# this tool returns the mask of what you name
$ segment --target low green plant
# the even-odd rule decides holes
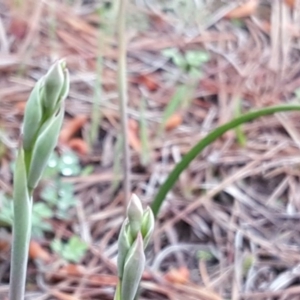
[[[189,50],[184,53],[181,53],[178,49],[174,48],[171,48],[163,50],[163,55],[170,58],[174,64],[185,72],[186,72],[193,77],[200,78],[202,75],[201,69],[202,65],[210,60],[210,56],[208,52],[200,50]]]
[[[45,171],[43,178],[48,180],[47,184],[43,188],[40,195],[41,198],[47,206],[51,209],[53,213],[52,217],[54,217],[58,219],[67,220],[71,217],[69,213],[70,209],[76,205],[77,199],[75,195],[74,189],[74,185],[72,183],[64,182],[63,177],[73,176],[85,174],[88,174],[94,170],[88,166],[83,169],[81,169],[78,156],[74,152],[70,151],[66,151],[59,157],[54,151],[49,161],[48,166]]]
[[[42,237],[43,237],[45,232],[52,232],[53,229],[50,223],[45,220],[51,219],[54,215],[53,211],[49,207],[49,206],[42,202],[37,202],[39,203],[34,203],[32,209],[32,236],[41,238]]]
[[[127,210],[127,216],[123,223],[118,240],[118,262],[117,260],[119,282],[118,282],[114,300],[135,300],[137,294],[139,285],[145,266],[145,255],[144,251],[148,244],[152,234],[154,227],[155,220],[152,211],[148,206],[144,211],[140,200],[136,195],[132,195]]]
[[[36,84],[27,102],[25,110],[23,128],[18,150],[14,173],[13,188],[13,200],[14,214],[12,230],[13,236],[12,247],[9,298],[11,300],[24,300],[29,244],[30,240],[32,223],[33,191],[37,186],[41,178],[50,156],[57,142],[64,115],[64,101],[67,96],[69,89],[69,74],[64,61],[59,61],[50,68],[47,74],[40,79]]]
[[[43,237],[45,232],[52,232],[52,225],[46,221],[54,216],[53,211],[49,207],[49,206],[41,202],[33,203],[32,208],[32,214],[31,219],[32,223],[31,236],[39,238]],[[0,223],[2,227],[12,227],[13,225],[14,214],[13,205],[13,200],[1,193],[0,198]]]
[[[71,208],[75,207],[77,200],[74,194],[74,188],[73,184],[69,183],[65,183],[59,180],[54,183],[55,184],[48,185],[44,188],[41,194],[41,198],[46,202],[45,204],[53,213],[52,217],[55,217],[59,219],[66,220],[70,218],[69,212]]]
[[[51,155],[48,162],[47,166],[43,174],[43,179],[55,179],[59,177],[60,176],[75,176],[81,174],[82,168],[81,168],[78,156],[74,152],[69,150],[62,153],[60,156],[54,151]]]
[[[78,157],[73,151],[66,151],[60,156],[53,152],[48,162],[48,165],[43,175],[43,180],[47,180],[41,191],[40,196],[42,201],[34,202],[32,206],[32,229],[31,236],[37,238],[43,238],[45,233],[53,231],[52,225],[48,220],[55,218],[63,220],[68,220],[72,217],[69,212],[76,205],[77,199],[74,190],[74,186],[72,183],[64,182],[61,180],[64,173],[64,177],[82,174],[89,174],[92,170],[88,166],[82,170],[79,161]],[[12,227],[13,223],[13,199],[2,193],[0,196],[0,222],[1,226]]]
[[[64,243],[62,240],[58,239],[54,239],[51,243],[51,249],[61,257],[67,261],[75,263],[78,263],[85,255],[88,248],[88,245],[80,239],[77,235],[73,235],[68,241]]]
[[[13,214],[13,204],[12,199],[9,199],[4,193],[0,193],[0,221],[1,227],[10,227],[12,226]]]

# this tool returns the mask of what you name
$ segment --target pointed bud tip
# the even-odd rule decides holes
[[[143,214],[143,210],[142,205],[140,200],[136,194],[132,194],[132,195],[127,208],[127,214],[129,218],[129,219],[134,218],[141,218]]]
[[[44,77],[44,82],[42,98],[44,108],[51,114],[58,110],[59,107],[62,102],[67,96],[69,89],[69,76],[68,71],[66,67],[66,63],[64,59],[62,59],[57,61],[52,65],[47,73]]]

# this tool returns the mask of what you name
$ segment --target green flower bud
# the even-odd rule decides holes
[[[141,233],[138,233],[137,237],[135,241],[131,247],[126,257],[123,275],[122,280],[121,293],[122,299],[127,300],[134,300],[137,293],[138,288],[145,266],[146,261],[144,251],[143,239],[142,238]]]
[[[144,242],[144,248],[146,248],[148,244],[154,230],[155,224],[155,220],[154,215],[150,207],[147,207],[143,215],[141,230],[141,234],[142,234]]]
[[[135,239],[137,235],[138,232],[140,231],[142,222],[143,214],[143,210],[141,202],[139,198],[134,194],[132,194],[132,196],[128,205],[127,211],[127,215],[129,220],[130,227],[132,238]]]
[[[48,162],[49,158],[57,143],[58,138],[60,130],[62,125],[64,114],[64,109],[61,109],[58,115],[51,117],[43,126],[39,132],[37,139],[34,146],[30,164],[28,176],[28,187],[32,189],[36,187]]]
[[[42,109],[40,93],[41,93],[41,86],[42,80],[39,80],[36,84],[30,95],[26,105],[24,116],[23,131],[23,147],[25,151],[30,151],[34,144],[36,136],[38,131],[41,126],[42,120]]]
[[[118,259],[117,257],[118,275],[121,280],[123,272],[125,263],[125,259],[132,243],[130,234],[129,233],[129,222],[126,218],[122,225],[119,236],[118,241]]]
[[[25,108],[23,131],[23,147],[25,151],[31,151],[33,148],[40,129],[47,120],[59,112],[63,101],[67,96],[69,89],[69,74],[64,61],[60,60],[53,65],[45,76],[40,79],[36,84],[30,96]]]
[[[45,76],[44,79],[44,86],[42,92],[42,104],[46,115],[50,115],[54,113],[59,109],[62,102],[66,97],[68,93],[69,89],[69,75],[68,71],[66,67],[65,61],[61,60],[53,65]]]

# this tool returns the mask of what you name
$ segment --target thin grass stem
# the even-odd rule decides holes
[[[126,48],[126,35],[125,31],[126,25],[126,14],[127,0],[119,0],[118,24],[117,28],[118,34],[118,45],[119,49],[118,58],[118,88],[120,105],[123,142],[124,168],[124,195],[124,209],[125,209],[129,200],[131,189],[131,181],[130,176],[131,170],[130,151],[128,137],[128,118],[127,107],[128,103],[127,78],[127,61],[126,57],[127,53]]]

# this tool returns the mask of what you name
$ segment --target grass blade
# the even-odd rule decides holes
[[[197,156],[209,145],[224,134],[226,132],[237,127],[242,124],[253,120],[262,116],[273,114],[278,112],[291,111],[296,111],[300,110],[300,105],[294,104],[289,104],[285,105],[273,106],[254,111],[251,111],[234,119],[227,123],[218,127],[211,132],[194,146],[182,159],[174,168],[166,180],[160,188],[151,206],[154,214],[156,217],[167,194],[172,188],[178,179],[180,175],[188,166],[196,156]]]

